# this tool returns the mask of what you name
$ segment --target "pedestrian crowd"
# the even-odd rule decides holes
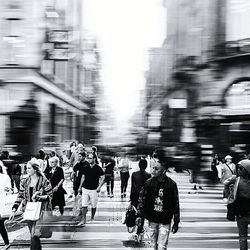
[[[64,174],[66,170],[72,170],[71,177],[73,184],[72,193],[68,194],[74,198],[79,222],[76,226],[85,227],[87,218],[88,209],[90,205],[90,223],[94,221],[102,185],[106,184],[106,194],[111,200],[114,196],[114,181],[118,172],[120,181],[120,197],[122,201],[129,197],[129,204],[124,222],[127,226],[135,229],[135,242],[140,242],[143,238],[145,231],[144,222],[148,221],[148,228],[154,249],[167,249],[170,232],[175,233],[179,230],[180,216],[179,196],[177,185],[167,174],[169,160],[165,151],[160,148],[154,151],[151,157],[141,157],[138,162],[139,171],[134,171],[130,177],[131,162],[126,151],[117,155],[109,153],[100,156],[96,145],[87,150],[82,143],[73,142],[68,149],[59,154],[53,151],[47,152],[41,149],[36,156],[32,156],[26,164],[21,164],[21,156],[11,157],[7,151],[3,151],[0,157],[0,199],[2,203],[9,193],[17,193],[17,197],[13,205],[8,217],[1,215],[2,212],[0,208],[0,232],[5,244],[4,249],[8,249],[10,244],[4,220],[13,220],[19,210],[24,212],[28,203],[40,201],[41,205],[39,220],[43,220],[58,208],[61,216],[64,214],[65,201]],[[250,219],[250,161],[245,155],[236,163],[232,156],[228,155],[222,158],[215,154],[211,164],[211,170],[215,181],[220,181],[224,186],[222,198],[227,204],[228,211],[226,216],[230,220],[236,220],[239,233],[240,250],[247,250],[248,226]],[[31,239],[31,249],[38,249],[42,235],[42,230],[37,230],[37,221],[27,221]],[[131,179],[131,189],[128,196],[127,190],[129,178]],[[150,172],[146,171],[149,166]]]

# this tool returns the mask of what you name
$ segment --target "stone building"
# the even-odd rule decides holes
[[[43,1],[29,0],[25,1],[15,0],[6,0],[0,2],[0,44],[1,48],[0,57],[0,79],[1,111],[0,116],[1,130],[0,145],[15,145],[18,151],[22,152],[26,155],[36,153],[40,147],[49,142],[58,143],[75,139],[85,143],[95,139],[89,137],[89,126],[93,112],[89,100],[85,102],[84,83],[94,81],[89,75],[89,71],[97,73],[97,68],[88,69],[88,75],[85,69],[83,57],[84,45],[82,22],[83,5],[81,0]],[[92,47],[94,55],[97,49]],[[90,62],[96,67],[97,62]]]

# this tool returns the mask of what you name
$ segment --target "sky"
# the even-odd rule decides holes
[[[121,127],[127,128],[129,119],[133,114],[139,102],[139,90],[144,88],[145,81],[144,77],[147,66],[147,49],[151,47],[157,47],[161,46],[166,34],[166,10],[162,4],[162,0],[84,0],[85,12],[84,27],[97,36],[99,40],[98,44],[101,49],[101,53],[103,68],[101,76],[104,86],[105,93],[110,104],[114,112],[116,124]]]

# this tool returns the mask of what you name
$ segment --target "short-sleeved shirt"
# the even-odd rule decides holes
[[[79,179],[79,184],[81,179],[81,178],[83,174],[83,169],[87,166],[89,166],[89,163],[86,161],[82,161],[80,162],[74,165],[76,166],[73,167],[73,171],[77,173],[77,179]]]
[[[99,165],[95,164],[95,165],[91,167],[92,166],[88,165],[84,168],[82,173],[85,175],[85,179],[83,184],[83,188],[90,190],[96,190],[99,184],[99,179],[104,173],[102,169]]]

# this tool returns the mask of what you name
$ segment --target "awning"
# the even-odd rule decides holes
[[[9,67],[11,68],[1,68],[0,71],[0,79],[5,83],[18,83],[18,82],[22,83],[29,82],[34,84],[58,98],[80,110],[88,110],[89,106],[82,102],[77,99],[59,87],[53,82],[49,80],[42,75],[35,71],[35,69],[27,68],[17,68],[13,67],[13,68]]]

